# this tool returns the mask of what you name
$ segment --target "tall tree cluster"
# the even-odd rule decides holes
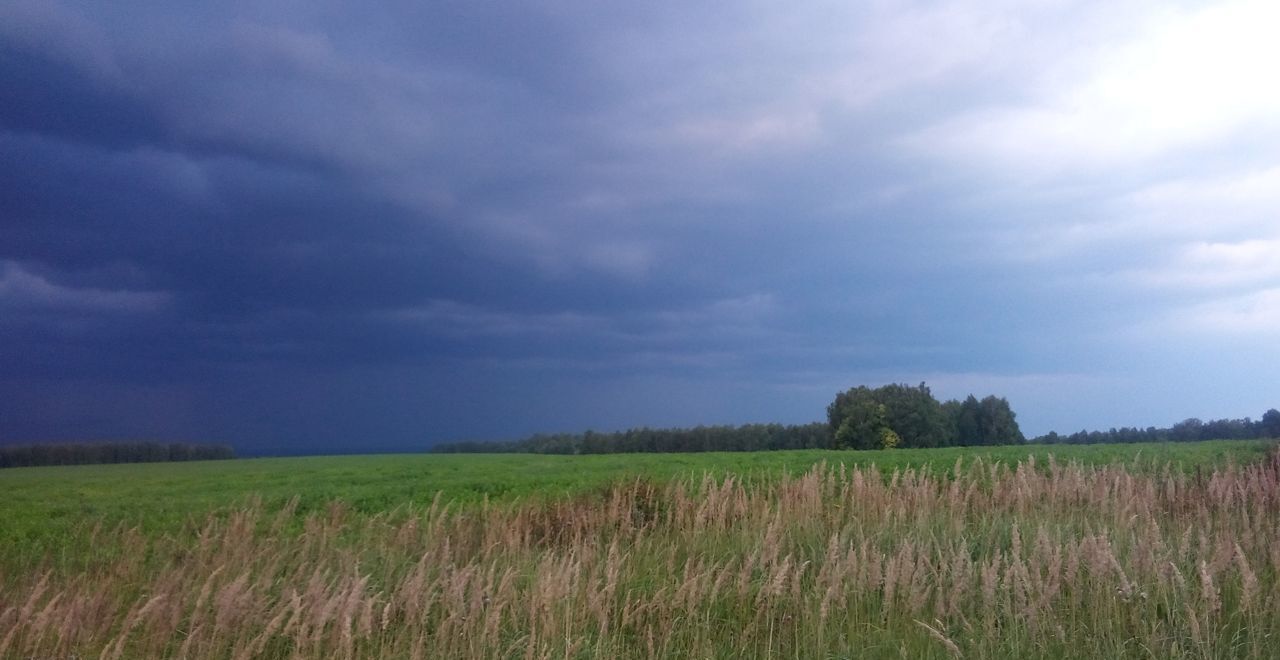
[[[892,384],[873,389],[865,386],[859,386],[838,394],[826,411],[834,448],[873,449],[900,447],[933,447],[1006,444],[1019,443],[1025,440],[1018,426],[1015,415],[1006,399],[989,396],[981,400],[970,394],[964,401],[950,400],[943,404],[935,398],[926,384],[922,383],[914,387],[903,384]]]

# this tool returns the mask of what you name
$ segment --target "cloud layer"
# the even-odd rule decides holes
[[[20,0],[0,5],[0,342],[0,440],[150,435],[231,441],[249,452],[418,448],[436,440],[625,426],[817,419],[834,392],[855,384],[928,379],[942,395],[1007,394],[1028,433],[1254,414],[1278,404],[1265,367],[1280,347],[1280,100],[1268,70],[1280,54],[1267,29],[1280,17],[1270,2],[907,2],[690,5],[686,3],[383,3],[375,7],[325,3],[107,3]]]

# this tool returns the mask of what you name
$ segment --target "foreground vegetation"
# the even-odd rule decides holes
[[[69,563],[92,551],[84,535],[76,532],[86,521],[139,528],[146,536],[177,532],[190,518],[243,505],[250,496],[258,498],[265,510],[273,513],[295,498],[298,515],[325,510],[330,502],[341,501],[356,514],[377,514],[402,506],[428,506],[440,493],[443,500],[470,506],[483,501],[554,500],[603,490],[613,482],[641,477],[660,484],[674,478],[732,474],[749,483],[772,481],[784,473],[801,474],[817,463],[875,466],[885,471],[910,468],[944,472],[958,460],[1012,463],[1034,456],[1041,466],[1050,457],[1093,465],[1124,463],[1139,471],[1156,470],[1169,463],[1182,470],[1210,469],[1232,462],[1242,464],[1259,461],[1274,443],[1265,441],[1222,442],[1068,447],[1020,446],[851,452],[818,450],[769,452],[572,456],[512,455],[383,455],[300,457],[181,463],[22,468],[0,471],[0,572],[17,572],[49,555]]]
[[[93,549],[0,564],[0,657],[356,658],[767,657],[1274,657],[1280,646],[1280,548],[1280,459],[1238,462],[1207,451],[1231,449],[1237,459],[1265,446],[1214,442],[1194,465],[1159,462],[1164,446],[1149,446],[1148,458],[1090,465],[1042,457],[1011,463],[973,452],[956,464],[898,462],[891,470],[812,461],[847,455],[819,452],[793,455],[792,470],[695,477],[685,464],[662,479],[642,468],[554,499],[528,496],[450,502],[454,494],[377,508],[336,500],[316,506],[260,500],[193,516],[172,527],[109,526],[85,517],[68,533]],[[540,457],[559,460],[574,475],[588,474],[586,457]],[[377,458],[328,459],[329,469]],[[170,474],[174,493],[191,481]],[[122,468],[198,468],[189,464]],[[50,477],[55,470],[12,470]],[[467,460],[523,457],[431,457]]]

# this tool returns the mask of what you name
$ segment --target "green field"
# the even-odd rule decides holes
[[[1271,441],[1217,441],[1194,443],[1056,446],[1045,445],[869,451],[802,451],[565,456],[516,454],[399,454],[247,459],[227,461],[21,468],[0,470],[0,554],[4,563],[28,563],[45,554],[65,554],[78,544],[67,536],[76,528],[99,520],[108,526],[124,523],[151,534],[175,531],[192,517],[201,518],[209,512],[243,505],[250,497],[260,498],[266,511],[274,510],[296,497],[302,514],[339,500],[361,514],[385,512],[400,507],[429,505],[439,493],[444,501],[466,503],[535,498],[556,498],[605,488],[612,482],[640,477],[659,482],[676,477],[733,474],[753,480],[769,480],[785,472],[798,475],[818,463],[876,466],[885,472],[911,467],[948,471],[958,460],[1012,463],[1033,456],[1043,463],[1050,455],[1063,462],[1078,461],[1087,465],[1126,463],[1144,469],[1161,468],[1167,463],[1184,470],[1260,460],[1275,442]]]
[[[1280,460],[1273,441],[1108,446],[604,456],[444,455],[354,456],[0,470],[0,657],[187,658],[726,658],[1280,658],[1280,559],[1273,542],[1280,530]]]

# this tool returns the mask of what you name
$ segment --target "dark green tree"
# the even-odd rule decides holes
[[[1194,441],[1202,439],[1201,434],[1204,424],[1199,418],[1189,418],[1174,425],[1170,430],[1170,440],[1175,441]]]
[[[951,410],[954,415],[955,438],[953,444],[964,446],[968,445],[985,444],[982,435],[981,420],[983,413],[982,405],[974,395],[970,394],[963,402],[958,402]]]
[[[888,428],[886,406],[879,401],[874,391],[864,386],[860,386],[838,394],[832,404],[828,405],[828,420],[833,433],[833,449],[868,449],[877,448],[881,442],[883,429]]]
[[[950,445],[955,434],[951,420],[925,384],[914,387],[903,384],[891,384],[873,390],[865,386],[859,386],[838,394],[828,409],[828,420],[832,433],[833,446],[837,448],[867,449],[888,446],[915,447],[934,447]]]
[[[1260,431],[1262,436],[1270,438],[1280,438],[1280,411],[1273,408],[1266,411],[1263,415],[1259,423]]]
[[[935,447],[946,446],[951,440],[950,425],[940,402],[935,399],[926,384],[922,382],[916,388],[902,384],[893,384],[884,386],[875,390],[875,397],[886,407],[886,424],[900,436],[902,447]]]
[[[1025,442],[1025,438],[1016,421],[1016,416],[1006,399],[993,396],[986,396],[980,403],[979,427],[980,431],[980,444],[990,445],[1003,444],[1013,444]]]

